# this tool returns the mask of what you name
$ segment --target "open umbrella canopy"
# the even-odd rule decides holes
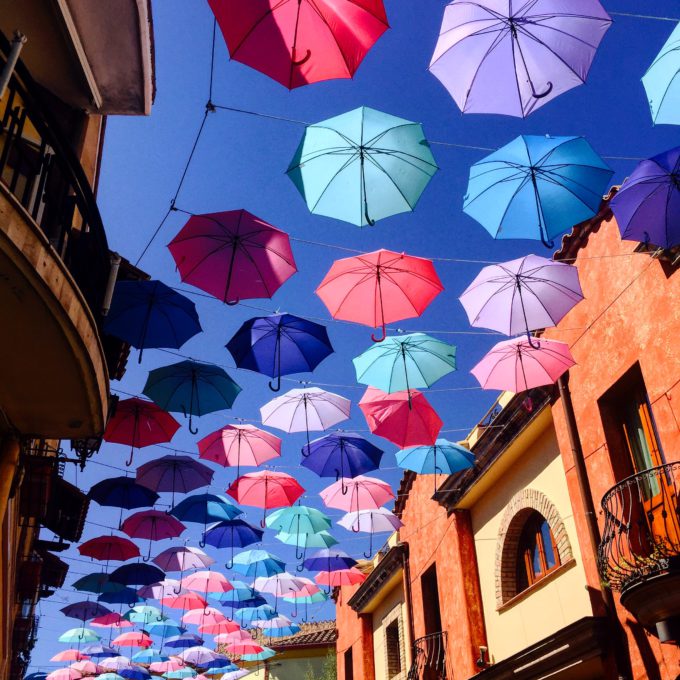
[[[268,647],[263,647],[261,651],[256,653],[242,653],[240,657],[242,661],[253,662],[259,662],[274,657],[277,653],[276,651]]]
[[[108,646],[99,643],[92,643],[94,644],[89,644],[82,648],[82,652],[87,655],[91,658],[102,658],[114,656],[117,652],[112,648]]]
[[[232,561],[232,570],[246,577],[269,576],[285,571],[285,562],[274,555],[264,550],[246,550],[235,555]],[[271,527],[270,522],[273,515],[268,518],[267,525]]]
[[[53,671],[46,676],[46,680],[78,680],[83,677],[82,673],[75,669],[71,668],[64,668]]]
[[[188,496],[170,510],[171,514],[181,521],[205,524],[232,519],[244,512],[223,496],[207,493],[202,494],[193,494]]]
[[[121,669],[119,675],[125,680],[150,680],[151,676],[150,672],[146,668],[142,666],[136,666],[129,668],[125,669]]]
[[[204,666],[210,663],[218,656],[216,652],[205,647],[201,646],[196,646],[185,650],[178,654],[178,657],[187,663],[197,666]]]
[[[518,138],[474,164],[471,168],[467,194],[464,201],[464,211],[480,223],[494,238],[527,239],[541,240],[547,247],[553,247],[552,239],[564,231],[596,214],[613,172],[583,137],[518,136]]]
[[[204,641],[201,637],[192,633],[183,633],[167,638],[164,643],[166,647],[181,649],[202,645]]]
[[[290,533],[281,531],[276,534],[275,538],[285,544],[295,546],[297,548],[305,550],[309,548],[320,548],[329,547],[338,543],[338,540],[327,531],[323,530],[312,534],[300,533]],[[303,556],[297,555],[298,559],[302,559]]]
[[[297,533],[312,534],[331,528],[331,520],[326,514],[315,508],[302,505],[293,505],[295,506],[280,509],[274,512],[267,518],[266,523],[267,527],[279,531],[290,533]]]
[[[454,346],[421,333],[411,333],[387,338],[379,344],[374,345],[353,360],[358,381],[389,393],[406,390],[408,395],[412,388],[422,388],[429,387],[441,378],[456,369],[456,350]]]
[[[126,538],[110,535],[112,536],[102,536],[93,538],[78,546],[78,552],[83,556],[104,561],[125,561],[140,556],[139,549],[135,543]]]
[[[427,259],[382,249],[377,251],[347,258],[336,260],[315,291],[334,318],[354,322],[371,327],[383,329],[381,338],[372,337],[375,342],[384,339],[387,323],[420,316],[434,299],[444,289],[432,262]]]
[[[223,622],[227,620],[225,615],[219,610],[213,607],[207,607],[203,608],[199,607],[186,612],[181,619],[184,624],[193,624],[199,626],[210,624],[215,624]]]
[[[363,583],[367,578],[365,574],[360,571],[355,567],[349,568],[330,571],[320,571],[314,576],[315,580],[318,584],[333,587],[340,587],[346,585],[355,585]]]
[[[98,595],[97,601],[108,604],[126,604],[130,606],[140,602],[142,598],[138,594],[134,589],[124,586],[119,589],[109,591],[107,590]],[[112,583],[110,585],[118,587],[122,584]]]
[[[187,589],[196,591],[200,593],[217,592],[227,592],[233,589],[228,579],[222,574],[218,572],[208,571],[203,570],[194,572],[184,577],[181,582],[182,587]]]
[[[335,508],[347,511],[378,508],[395,497],[389,484],[379,479],[360,475],[348,481],[346,486],[349,490],[343,488],[342,480],[334,483],[324,489],[319,494],[327,507]]]
[[[112,645],[120,647],[124,646],[133,647],[149,647],[153,644],[151,638],[143,632],[128,632],[118,636],[112,641]]]
[[[146,624],[145,625],[145,630],[148,634],[160,636],[167,641],[168,637],[181,635],[186,630],[180,624],[180,623],[173,619],[164,618],[162,621],[153,620]]]
[[[214,564],[215,560],[200,549],[188,545],[186,546],[173,546],[163,551],[153,558],[153,562],[167,572],[171,572],[178,571],[182,572],[191,569],[207,567]],[[179,581],[167,581],[168,588],[179,588]],[[164,586],[164,582],[158,585]],[[155,598],[159,595],[151,595]]]
[[[248,628],[252,626],[253,622],[258,621],[264,621],[273,619],[279,615],[272,606],[266,604],[258,607],[254,607],[242,608],[235,611],[234,615],[234,619],[238,621],[242,628]]]
[[[100,636],[90,629],[83,627],[67,630],[59,636],[58,641],[69,644],[95,642],[99,640]]]
[[[239,625],[231,620],[227,619],[226,620],[213,623],[206,623],[198,626],[198,633],[214,635],[225,634],[233,631],[239,629]]]
[[[268,593],[277,597],[282,597],[288,595],[292,592],[296,592],[304,586],[304,581],[298,577],[286,572],[282,572],[269,576],[265,576],[256,578],[253,585],[258,590],[264,593]]]
[[[350,478],[379,468],[383,451],[355,433],[333,433],[317,439],[304,446],[302,450],[303,457],[301,465],[311,470],[321,477],[333,477],[337,479]]]
[[[243,607],[248,606],[258,606],[260,605],[240,604],[258,598],[259,596],[256,590],[242,581],[232,579],[230,582],[233,589],[224,593],[209,593],[208,598],[229,606],[239,605]],[[244,553],[240,553],[233,557],[235,563],[237,558]],[[235,566],[233,571],[238,571]],[[239,569],[243,568],[241,565]]]
[[[179,580],[173,579],[164,579],[164,580],[145,586],[144,586],[137,591],[144,599],[159,599],[163,597],[171,595],[172,593],[180,590],[181,586]],[[180,569],[167,569],[159,562],[155,562],[166,571],[180,571]],[[153,560],[156,561],[158,557]]]
[[[161,598],[160,602],[164,606],[176,609],[180,609],[185,611],[199,608],[203,608],[207,606],[207,600],[198,594],[192,591],[186,591],[171,595]]]
[[[669,124],[680,125],[680,24],[678,24],[643,77],[642,80],[649,102],[652,117],[654,124]]]
[[[98,665],[93,661],[83,659],[74,663],[70,665],[70,668],[77,671],[83,675],[95,675],[98,671]]]
[[[138,483],[159,492],[187,493],[203,486],[207,486],[211,483],[214,473],[212,469],[189,456],[181,455],[166,455],[148,462],[138,468],[136,474]]]
[[[266,509],[284,506],[291,506],[304,493],[304,489],[294,477],[285,473],[266,470],[248,473],[240,477],[231,485],[227,491],[238,503]]]
[[[110,613],[110,610],[99,603],[87,600],[70,604],[60,609],[63,614],[68,617],[84,621]]]
[[[318,551],[304,560],[303,565],[306,569],[313,571],[334,571],[344,569],[348,569],[356,565],[357,561],[342,550],[335,548],[326,548]]]
[[[111,582],[109,574],[105,572],[98,572],[85,575],[78,579],[72,584],[74,589],[87,592],[97,593],[114,592],[124,590],[124,585],[116,582]]]
[[[147,648],[137,652],[131,657],[131,661],[137,664],[150,664],[156,662],[168,661],[169,657],[160,653],[157,649]]]
[[[297,271],[288,235],[245,210],[234,210],[225,212],[193,215],[168,246],[183,281],[199,288],[228,304],[236,304],[240,299],[271,298],[281,285]]]
[[[378,508],[347,512],[338,522],[339,525],[348,530],[355,532],[365,532],[369,533],[392,532],[397,530],[403,526],[401,520],[393,513],[385,508],[381,507]]]
[[[203,542],[217,548],[225,548],[244,547],[253,543],[259,542],[262,538],[264,532],[239,519],[234,519],[217,523],[209,527],[203,534]]]
[[[136,478],[122,476],[105,479],[92,486],[88,495],[100,505],[128,509],[135,509],[143,507],[152,507],[159,497],[153,490],[137,483]]]
[[[110,612],[110,613],[99,616],[90,621],[90,626],[94,627],[113,628],[122,628],[131,627],[134,625],[125,619],[117,612]]]
[[[399,118],[365,106],[307,127],[287,173],[302,195],[309,209],[313,213],[345,221],[358,226],[372,225],[378,220],[414,209],[423,191],[438,168],[420,124]]]
[[[440,474],[449,475],[473,467],[475,460],[474,454],[464,447],[456,443],[443,439],[438,439],[434,445],[410,447],[396,453],[397,464],[402,468],[413,471],[419,474]]]
[[[561,94],[585,82],[598,46],[612,21],[598,0],[485,0],[453,0],[445,9],[439,38],[429,68],[448,90],[463,113],[494,113],[524,117]]]
[[[89,657],[80,651],[76,649],[69,649],[61,651],[51,658],[50,661],[55,662],[65,662],[72,661],[87,660]]]
[[[142,627],[153,621],[161,621],[164,617],[162,611],[156,607],[149,605],[138,605],[133,607],[124,614],[125,619],[131,622],[142,624],[144,624]]]
[[[110,574],[110,580],[125,585],[131,585],[144,586],[161,580],[165,577],[165,573],[159,568],[149,564],[139,562],[120,566]]]
[[[182,523],[164,511],[152,510],[145,510],[136,513],[125,519],[121,526],[121,530],[132,538],[145,538],[151,541],[156,541],[179,536],[186,528]]]

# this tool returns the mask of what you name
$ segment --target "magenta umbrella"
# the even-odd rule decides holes
[[[236,304],[240,299],[270,298],[283,283],[297,271],[288,235],[245,210],[231,211],[198,215],[193,215],[168,246],[177,266],[182,280],[207,292],[230,305]]]
[[[208,486],[211,482],[214,474],[213,470],[189,456],[173,455],[167,455],[144,464],[137,469],[136,478],[138,483],[157,492],[172,492],[172,505],[174,505],[174,493],[187,493],[203,486]]]
[[[567,344],[556,341],[541,339],[532,344],[524,337],[503,341],[494,346],[471,371],[484,389],[494,389],[519,393],[535,387],[552,384],[575,363]]]
[[[165,512],[156,510],[144,510],[136,513],[128,517],[121,525],[121,530],[132,538],[141,538],[149,540],[149,549],[147,557],[142,558],[145,562],[151,560],[151,547],[152,541],[162,540],[179,536],[186,528],[183,524],[171,515]]]

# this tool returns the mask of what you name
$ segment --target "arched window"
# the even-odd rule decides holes
[[[516,586],[516,592],[520,593],[545,576],[561,564],[559,554],[554,537],[547,520],[538,511],[532,511],[528,516],[521,531],[518,543]]]

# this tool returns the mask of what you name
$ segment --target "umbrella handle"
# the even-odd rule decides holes
[[[200,548],[204,548],[206,546],[206,542],[203,537],[202,539],[200,539],[198,544]]]
[[[527,338],[529,346],[534,349],[540,349],[541,345],[540,346],[540,342],[534,340],[533,336],[531,335],[529,331],[527,331]]]
[[[369,548],[368,555],[364,550],[363,554],[365,558],[370,559],[372,556],[372,542],[373,534],[374,533],[370,532],[369,537]]]
[[[305,55],[302,59],[298,60],[295,59],[295,53],[297,49],[293,48],[292,61],[292,66],[300,66],[307,62],[311,57],[311,50],[307,49]]]
[[[378,338],[376,337],[374,333],[371,336],[371,340],[372,338],[373,342],[378,343],[384,341],[386,337],[386,327],[384,322],[382,325],[382,336]]]
[[[548,81],[547,85],[547,89],[541,93],[537,93],[535,89],[532,81],[530,79],[530,84],[532,91],[532,96],[536,99],[540,99],[544,98],[549,95],[552,91],[554,86],[552,82]]]
[[[198,432],[198,428],[193,428],[192,425],[192,414],[189,414],[189,420],[188,429],[191,434],[197,434]]]
[[[291,615],[294,619],[295,618],[298,616],[297,606],[297,602],[296,601],[294,608],[292,613],[291,611]]]
[[[125,462],[126,467],[130,467],[132,465],[134,454],[134,446],[131,446],[129,459]]]
[[[303,560],[305,556],[305,551],[303,550],[301,554],[298,554],[299,549],[297,543],[296,546],[296,559],[299,560]]]
[[[182,589],[181,584],[178,590],[177,590],[173,587],[172,591],[175,595],[179,595],[181,593]]]
[[[541,241],[545,247],[549,248],[550,249],[554,248],[555,244],[553,240],[548,241],[544,236],[541,229]]]
[[[296,570],[298,573],[302,573],[304,570],[304,566],[302,563],[298,563],[300,564],[296,565]]]
[[[237,298],[234,300],[226,300],[224,301],[227,306],[235,306],[239,304],[241,299]]]
[[[281,390],[281,377],[279,374],[277,377],[277,381],[274,387],[273,381],[269,381],[269,387],[272,392],[277,392]]]

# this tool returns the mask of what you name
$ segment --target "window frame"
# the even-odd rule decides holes
[[[540,512],[533,510],[526,519],[522,527],[517,545],[516,566],[516,596],[525,591],[562,566],[561,560],[553,532],[548,521]],[[554,564],[549,567],[543,530],[546,526],[549,535]],[[540,571],[536,571],[534,565],[534,558],[537,551],[540,565]]]

